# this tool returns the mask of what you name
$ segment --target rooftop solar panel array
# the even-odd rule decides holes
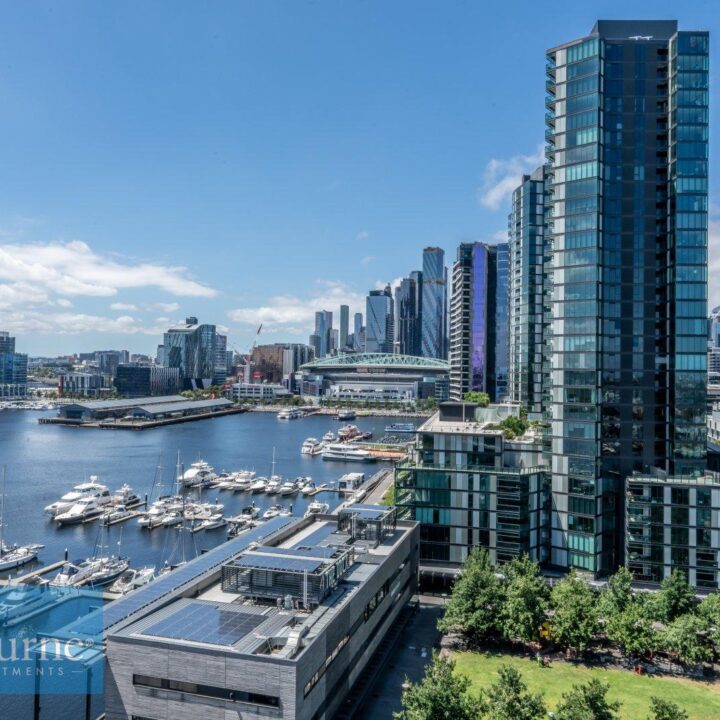
[[[256,548],[253,552],[265,554],[270,554],[290,556],[319,558],[323,558],[327,559],[331,558],[338,552],[336,548],[326,547],[308,546],[303,543],[295,548],[284,548],[272,546],[261,546]]]
[[[263,615],[252,614],[207,603],[197,602],[186,605],[165,618],[145,629],[141,634],[157,637],[227,646],[232,646],[249,634],[266,619]]]
[[[323,559],[313,559],[286,557],[275,555],[266,555],[250,553],[242,556],[233,562],[233,566],[292,572],[306,572],[311,573],[315,572],[325,564]]]
[[[292,547],[294,548],[319,546],[321,542],[337,531],[337,523],[331,521],[321,523],[318,528],[300,539]]]

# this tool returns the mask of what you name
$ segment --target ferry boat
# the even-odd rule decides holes
[[[327,446],[322,453],[323,460],[329,460],[351,462],[364,462],[362,463],[374,462],[376,459],[366,450],[342,444],[333,444]]]
[[[348,421],[356,419],[356,415],[355,411],[351,410],[343,410],[338,412],[337,417],[337,421]]]
[[[277,418],[280,419],[291,420],[300,418],[304,416],[304,412],[296,408],[289,409],[284,409],[277,413]]]
[[[385,427],[385,432],[390,433],[415,433],[416,429],[415,425],[411,423],[393,423]]]
[[[316,455],[321,453],[323,448],[324,448],[324,444],[316,439],[311,437],[306,439],[303,444],[301,448],[301,454],[312,455]]]

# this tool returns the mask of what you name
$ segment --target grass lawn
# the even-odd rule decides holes
[[[395,504],[395,486],[393,482],[384,493],[380,502],[381,504],[390,506]]]
[[[572,685],[596,677],[610,685],[609,698],[623,702],[619,714],[623,720],[645,720],[649,717],[650,696],[659,696],[675,702],[687,711],[691,720],[707,720],[720,717],[720,684],[711,684],[679,678],[638,676],[629,671],[599,669],[557,662],[546,668],[540,668],[535,661],[507,655],[491,653],[460,652],[452,654],[457,661],[456,670],[470,678],[474,689],[485,688],[497,679],[496,669],[502,664],[510,664],[520,671],[529,689],[534,692],[543,692],[549,710],[554,710],[563,693]]]

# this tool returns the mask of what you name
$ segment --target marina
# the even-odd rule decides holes
[[[349,471],[349,463],[298,452],[309,435],[321,439],[333,426],[328,415],[308,415],[296,423],[279,422],[273,413],[250,413],[217,418],[215,422],[167,427],[148,434],[105,433],[99,430],[76,433],[72,427],[38,425],[38,412],[0,413],[0,452],[7,467],[6,508],[6,536],[20,547],[38,545],[36,560],[0,573],[0,580],[53,578],[68,559],[90,558],[101,529],[110,534],[107,543],[114,548],[122,532],[122,555],[130,561],[129,569],[160,568],[184,550],[187,560],[264,521],[261,516],[277,504],[298,518],[327,503],[331,509],[348,497],[339,493],[338,480]],[[196,463],[205,462],[213,479],[182,490],[181,496],[188,505],[204,505],[206,512],[186,519],[187,532],[182,532],[182,519],[175,524],[161,521],[179,508],[160,513],[150,530],[138,524],[161,494],[173,498],[178,449],[183,463],[183,475]],[[82,496],[97,494],[104,499],[102,512],[86,521],[59,526],[54,515],[42,511],[73,491],[81,494],[66,501],[65,512]],[[381,434],[391,418],[369,417],[354,421],[362,433]],[[276,492],[266,492],[271,479],[276,482]],[[261,491],[249,491],[258,481],[265,486]],[[158,473],[162,486],[159,491],[153,488]],[[222,511],[211,510],[220,503]],[[275,447],[275,466],[271,463]]]

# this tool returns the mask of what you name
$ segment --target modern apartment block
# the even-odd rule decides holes
[[[394,303],[390,286],[388,286],[382,290],[371,290],[366,299],[366,318],[365,353],[392,353],[394,340]]]
[[[683,570],[692,585],[700,588],[717,590],[719,568],[718,535],[720,524],[720,475],[709,473],[702,476],[681,478],[658,475],[634,475],[627,479],[626,563],[637,581],[657,584],[677,569]]]
[[[601,574],[612,572],[623,561],[625,481],[634,472],[646,473],[657,467],[670,477],[703,472],[706,460],[705,421],[707,278],[708,103],[708,33],[679,31],[675,21],[599,21],[588,36],[552,48],[547,54],[546,132],[548,167],[548,242],[552,248],[552,292],[551,417],[550,441],[553,499],[552,564],[562,568],[575,567]]]
[[[16,339],[6,331],[0,331],[0,400],[25,398],[27,394],[27,372],[28,362],[27,355],[16,352],[15,343]]]
[[[462,243],[458,249],[457,261],[453,264],[452,293],[450,312],[450,399],[460,401],[469,390],[487,392],[492,400],[505,400],[508,393],[509,360],[508,273],[508,244],[489,245],[482,243]]]
[[[117,369],[114,384],[119,396],[124,397],[145,397],[155,395],[171,395],[178,392],[180,388],[180,377],[178,368],[170,368],[132,363],[119,365]]]
[[[422,356],[427,357],[445,359],[448,351],[447,328],[448,293],[447,284],[447,271],[444,251],[438,247],[428,247],[423,250],[422,286],[422,321],[421,344]]]
[[[215,375],[217,356],[217,335],[215,325],[199,323],[196,317],[188,317],[184,324],[172,327],[164,334],[164,342],[163,363],[165,367],[180,369],[180,381],[183,389],[207,388],[211,385]]]
[[[485,546],[494,562],[501,563],[525,553],[543,563],[549,558],[550,482],[542,451],[542,436],[533,430],[518,438],[507,439],[498,424],[505,417],[520,414],[518,405],[492,405],[485,409],[469,403],[448,402],[440,405],[440,411],[418,429],[416,445],[409,460],[395,466],[396,502],[401,517],[408,517],[420,523],[420,564],[439,565],[456,571],[474,546]]]
[[[408,277],[402,279],[395,292],[395,309],[396,313],[395,326],[395,349],[397,353],[404,355],[417,356],[421,355],[421,329],[422,273],[414,272]]]
[[[105,710],[107,720],[224,719],[232,716],[250,719],[327,720],[333,717],[416,589],[418,529],[416,523],[396,520],[394,508],[353,504],[338,513],[304,518],[276,518],[215,549],[115,603],[102,616],[106,639]],[[65,629],[73,637],[81,637],[86,618]]]
[[[510,356],[509,397],[512,402],[519,403],[528,411],[529,417],[540,420],[543,415],[544,392],[543,387],[544,370],[543,363],[547,361],[546,336],[545,294],[548,288],[546,283],[545,202],[546,170],[543,165],[528,175],[523,176],[521,184],[513,193],[511,211],[508,222],[509,258],[510,265],[509,274],[509,352]]]

